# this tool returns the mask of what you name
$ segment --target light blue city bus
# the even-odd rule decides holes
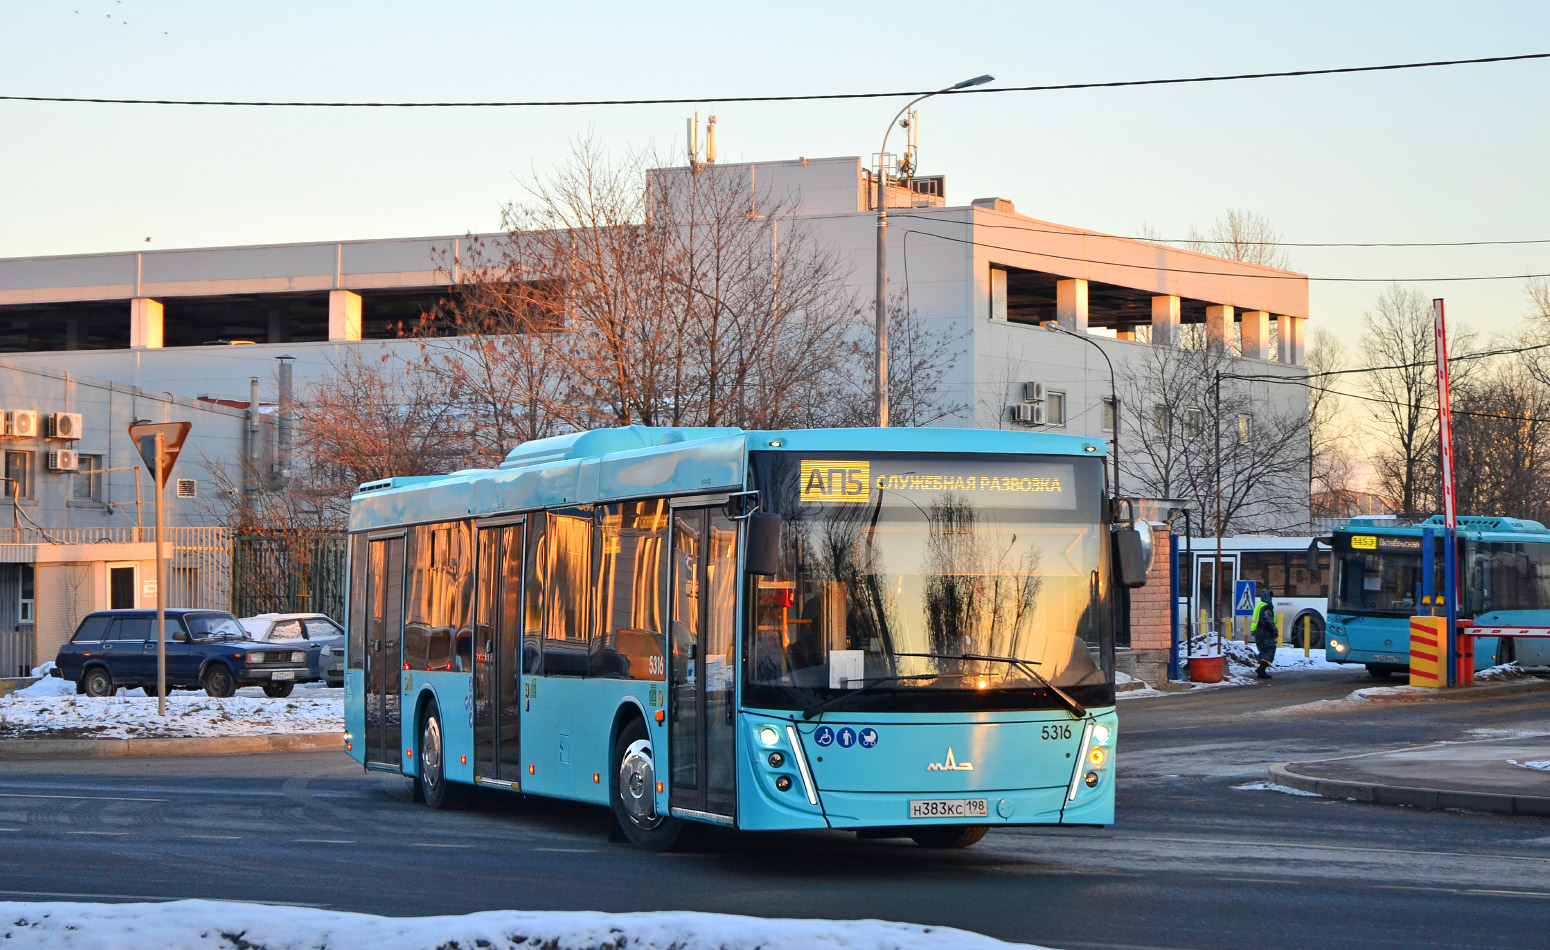
[[[1352,524],[1335,529],[1329,541],[1332,549],[1326,659],[1339,663],[1363,664],[1375,678],[1406,672],[1409,667],[1409,617],[1433,611],[1423,600],[1423,543],[1430,536],[1434,594],[1444,593],[1444,532],[1442,516],[1435,516],[1420,524],[1403,526],[1381,519],[1354,519]],[[1550,609],[1550,531],[1537,521],[1499,517],[1459,517],[1458,522],[1458,561],[1462,596],[1456,615],[1461,619],[1486,619],[1500,612]],[[1475,646],[1476,669],[1515,660],[1517,647],[1512,640],[1478,639]],[[1523,641],[1528,650],[1538,649],[1529,641]]]
[[[1148,540],[1139,526],[1114,524],[1106,491],[1103,442],[1075,437],[979,430],[865,429],[768,432],[627,426],[534,441],[512,450],[498,469],[367,482],[352,499],[346,684],[346,746],[363,767],[413,777],[416,798],[438,808],[464,802],[476,786],[610,807],[614,837],[651,849],[671,848],[695,822],[754,830],[848,828],[865,837],[909,837],[927,847],[966,847],[997,825],[1110,825],[1115,804],[1114,605],[1119,586],[1143,583]]]

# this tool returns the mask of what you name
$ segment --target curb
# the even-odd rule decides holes
[[[91,739],[20,739],[0,740],[0,761],[22,759],[64,757],[117,757],[245,754],[304,751],[342,751],[344,747],[343,733],[318,734],[182,738]]]
[[[1297,763],[1280,763],[1270,766],[1268,777],[1272,783],[1330,798],[1341,798],[1362,802],[1407,806],[1436,810],[1457,809],[1511,815],[1550,817],[1550,797],[1461,791],[1363,782],[1307,776],[1293,771]]]

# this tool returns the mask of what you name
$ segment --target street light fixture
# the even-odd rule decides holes
[[[1048,321],[1044,325],[1047,329],[1065,334],[1081,340],[1095,347],[1107,364],[1111,380],[1111,402],[1114,414],[1113,445],[1113,496],[1117,498],[1120,494],[1120,468],[1119,445],[1121,425],[1121,409],[1117,393],[1116,379],[1112,362],[1103,348],[1093,337],[1073,331],[1061,326],[1055,321]]]
[[[892,128],[911,107],[931,96],[961,90],[993,81],[994,77],[987,74],[960,82],[948,87],[918,96],[905,105],[892,120],[885,131],[878,157],[876,177],[877,233],[876,347],[875,354],[874,396],[878,427],[887,427],[889,423],[887,341],[887,293],[886,190],[887,176],[885,162],[887,140]]]

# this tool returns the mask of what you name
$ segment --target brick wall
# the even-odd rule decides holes
[[[1146,586],[1130,590],[1131,650],[1169,650],[1171,636],[1169,571],[1170,547],[1166,526],[1154,524],[1155,538]]]

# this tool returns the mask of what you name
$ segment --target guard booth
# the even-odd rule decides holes
[[[0,676],[26,676],[32,667],[56,658],[60,646],[69,640],[82,618],[93,610],[155,607],[156,544],[148,542],[78,544],[0,543],[0,587],[9,579],[18,590],[17,609],[8,616],[0,615],[0,652]],[[163,558],[172,557],[173,544],[163,544]]]

